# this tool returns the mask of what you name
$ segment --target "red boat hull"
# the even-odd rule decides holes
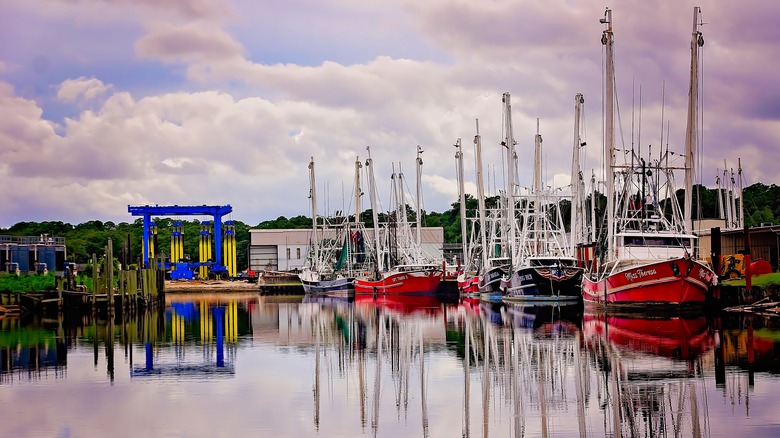
[[[701,315],[690,318],[675,317],[671,318],[650,318],[608,315],[604,313],[586,313],[583,318],[583,331],[587,340],[596,337],[606,338],[609,342],[622,350],[649,354],[681,360],[689,360],[697,357],[714,347],[714,341],[705,316]]]
[[[462,293],[476,293],[480,292],[479,289],[479,277],[475,276],[471,277],[467,276],[462,279],[458,279],[457,284],[458,282],[458,290]]]
[[[709,289],[714,273],[705,264],[686,258],[679,258],[670,260],[649,263],[620,271],[598,281],[587,276],[583,277],[582,288],[583,300],[586,302],[613,305],[628,305],[663,304],[676,305],[703,304],[708,297]]]
[[[441,270],[419,270],[421,271],[398,272],[387,275],[379,280],[356,279],[354,283],[354,288],[356,293],[374,293],[393,294],[416,293],[433,293],[437,290],[443,274]]]
[[[442,311],[441,301],[433,294],[372,294],[355,294],[355,304],[359,307],[375,307],[406,315],[415,314],[421,314],[436,315]]]

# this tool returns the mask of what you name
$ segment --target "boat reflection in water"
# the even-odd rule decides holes
[[[464,380],[464,425],[463,436],[472,436],[470,417],[480,414],[471,412],[471,398],[477,396],[471,388],[472,363],[481,367],[477,380],[481,388],[481,436],[502,435],[507,427],[504,411],[508,409],[511,414],[510,430],[516,436],[547,436],[551,433],[550,424],[552,417],[565,414],[568,409],[567,396],[568,379],[574,367],[581,366],[579,340],[579,321],[581,317],[581,306],[552,303],[537,305],[505,304],[501,305],[483,305],[477,317],[464,312],[465,349]]]
[[[165,309],[106,319],[104,315],[48,320],[0,319],[0,386],[20,409],[0,411],[9,436],[63,436],[67,426],[72,436],[149,435],[152,427],[163,435],[240,435],[248,430],[264,430],[264,435],[293,436],[584,436],[777,436],[775,408],[780,401],[780,370],[775,352],[780,350],[780,320],[732,314],[709,320],[702,315],[665,317],[592,312],[576,305],[494,304],[454,299],[451,304],[431,295],[399,298],[368,295],[350,297],[207,297],[200,294],[168,303]],[[83,409],[89,402],[117,407],[111,423],[95,425],[96,409]],[[83,402],[63,403],[61,392],[67,390],[69,399]],[[27,406],[47,412],[46,421]]]
[[[357,375],[360,424],[363,429],[370,427],[376,434],[382,421],[382,413],[395,406],[396,415],[411,421],[419,421],[424,436],[428,436],[427,392],[429,349],[431,344],[443,344],[445,340],[445,307],[436,295],[428,294],[371,294],[355,293],[354,304],[345,306],[343,302],[330,301],[313,313],[315,350],[314,397],[314,425],[319,431],[322,387],[321,377],[350,372]],[[325,387],[331,392],[334,384],[331,380]],[[333,363],[333,349],[338,357],[337,364]],[[414,406],[419,399],[419,410]]]
[[[589,362],[595,365],[601,391],[599,402],[604,406],[605,434],[610,432],[606,425],[611,425],[613,436],[663,435],[672,429],[677,436],[696,436],[709,435],[709,420],[703,374],[702,357],[714,348],[714,336],[704,315],[660,317],[590,313],[586,311],[583,320],[583,334]]]

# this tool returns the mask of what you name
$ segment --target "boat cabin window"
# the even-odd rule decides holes
[[[624,242],[626,246],[646,246],[659,247],[663,246],[670,247],[677,247],[684,246],[690,249],[691,245],[691,238],[683,238],[652,236],[624,236]]]

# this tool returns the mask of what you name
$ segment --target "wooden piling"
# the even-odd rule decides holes
[[[114,278],[113,271],[113,248],[112,239],[108,239],[107,246],[106,245],[105,264],[106,280],[109,311],[113,311],[115,302],[113,282]]]

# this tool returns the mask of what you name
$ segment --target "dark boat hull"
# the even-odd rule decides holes
[[[583,269],[575,266],[559,267],[523,267],[514,272],[510,279],[504,282],[504,301],[575,301],[581,298],[581,285],[583,274]]]

